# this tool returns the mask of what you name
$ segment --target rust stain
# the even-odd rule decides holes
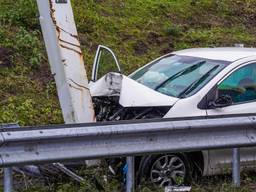
[[[50,10],[50,14],[53,22],[56,26],[57,23],[54,15],[55,11],[53,7],[53,4],[51,0],[49,0]]]
[[[83,89],[81,88],[76,87],[71,84],[68,85],[73,88],[82,92],[83,92]]]
[[[57,37],[58,40],[60,40],[60,37],[61,33],[58,26],[56,24]]]
[[[71,79],[69,79],[70,81],[79,87],[89,90],[89,88],[81,85],[77,83]],[[72,87],[73,87],[73,86],[72,85]]]
[[[57,25],[57,20],[56,22],[55,14],[56,10],[53,8],[53,4],[52,0],[49,0],[50,10],[50,15],[52,19],[54,25],[55,25],[57,33],[57,38],[59,42],[59,45],[63,48],[71,50],[79,54],[79,55],[83,55],[82,54],[79,41],[78,39],[78,35],[75,35],[70,33],[64,29],[63,29]],[[61,35],[61,31],[62,31],[77,39],[79,45],[74,44],[61,39],[60,37]],[[78,48],[81,50],[79,51],[74,49],[66,46],[60,43],[63,42]]]
[[[78,48],[80,48],[80,45],[79,45],[72,43],[69,42],[61,39],[60,37],[59,39],[60,41],[68,44],[74,46]]]
[[[75,52],[79,54],[80,56],[82,53],[76,50],[61,44],[60,45],[61,47]]]
[[[78,86],[80,87],[76,87],[71,84],[69,84],[69,86],[80,91],[81,91],[81,98],[80,96],[81,100],[81,103],[84,103],[84,98],[86,98],[84,95],[85,91],[84,93],[84,89],[81,89],[86,87],[80,85],[76,83],[71,79],[70,79],[72,82]],[[97,120],[94,109],[94,106],[93,108],[91,97],[89,98],[90,102],[89,100],[90,103],[88,107],[89,107],[89,109],[92,113],[92,122],[96,122]],[[78,88],[81,87],[83,88]],[[88,89],[87,87],[86,89]]]
[[[53,7],[53,5],[52,0],[49,0],[50,10],[50,14],[52,21],[56,28],[57,33],[57,37],[59,40],[60,36],[60,30],[58,26],[57,27],[57,22],[55,17],[55,13],[56,11]]]
[[[87,72],[86,71],[87,71],[84,64],[84,58],[82,53],[80,56],[80,63],[83,67],[84,68],[85,68],[85,75],[87,79]]]
[[[76,38],[78,41],[78,35],[73,34],[64,29],[60,27],[58,27],[59,29],[60,30],[68,34],[72,37]]]
[[[59,40],[60,39],[60,35],[61,31],[60,32],[60,27],[58,27],[57,22],[55,17],[55,13],[56,11],[53,7],[53,5],[52,0],[49,0],[50,10],[50,14],[52,21],[55,26],[57,33],[57,39]]]
[[[53,8],[53,4],[51,0],[49,0],[50,10],[50,15],[52,19],[53,23],[56,27],[56,28],[58,35],[58,39],[60,36],[60,32],[62,31],[68,34],[72,37],[76,38],[78,41],[78,35],[73,34],[62,28],[57,25],[57,23],[54,13],[55,15],[56,10]]]

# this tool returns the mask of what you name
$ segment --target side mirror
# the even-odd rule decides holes
[[[221,108],[229,106],[233,104],[233,102],[231,96],[227,95],[222,95],[214,101],[209,102],[209,108],[213,109],[217,108]]]

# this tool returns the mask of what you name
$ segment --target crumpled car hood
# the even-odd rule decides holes
[[[171,97],[160,93],[145,86],[141,84],[122,74],[112,72],[107,74],[97,81],[95,82],[90,82],[90,90],[92,97],[109,96],[119,96],[119,104],[125,107],[146,107],[153,106],[151,107],[158,106],[173,106],[178,100],[178,98]]]

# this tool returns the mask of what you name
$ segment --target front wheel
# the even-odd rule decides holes
[[[145,167],[145,172],[147,175],[148,180],[155,185],[159,187],[174,186],[178,186],[186,184],[189,184],[191,180],[191,167],[189,162],[185,154],[168,154],[164,155],[152,156],[148,162],[144,162],[148,165],[143,166]]]

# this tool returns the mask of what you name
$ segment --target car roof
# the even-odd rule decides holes
[[[233,62],[240,59],[251,56],[256,56],[256,48],[248,48],[224,47],[222,48],[197,48],[187,49],[179,51],[174,52],[173,54],[186,56],[199,57],[207,59],[215,60],[219,60]]]

